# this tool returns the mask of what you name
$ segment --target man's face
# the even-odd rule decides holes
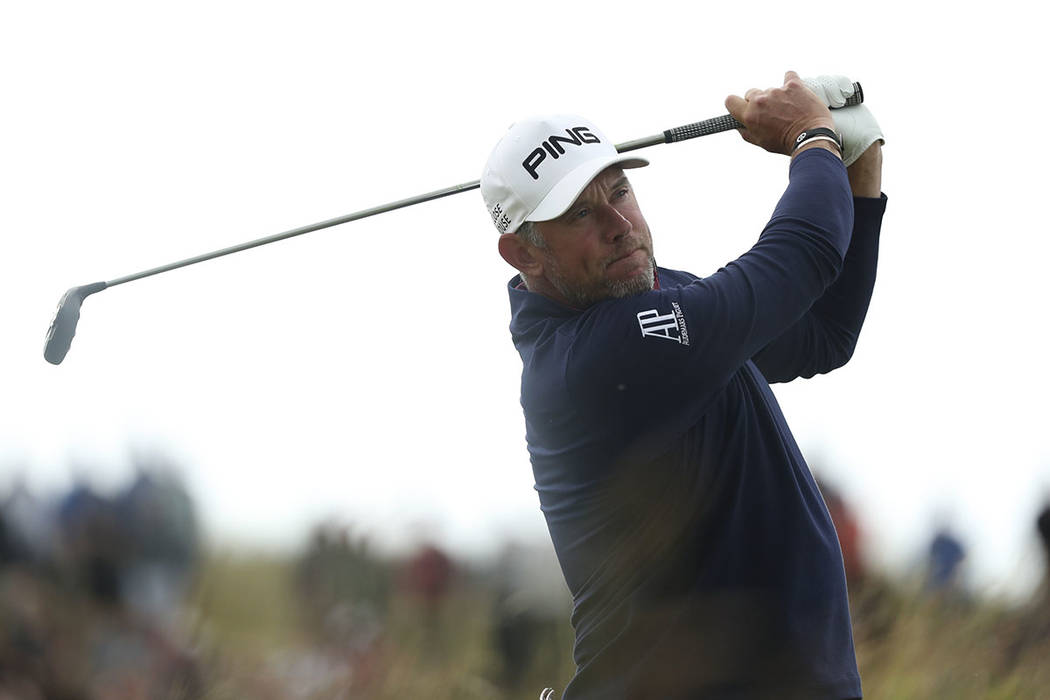
[[[543,237],[546,247],[537,251],[543,262],[543,275],[563,302],[573,307],[584,308],[602,299],[634,295],[654,288],[655,271],[651,235],[629,182],[621,168],[614,166],[601,171],[560,218],[535,224],[537,232]]]

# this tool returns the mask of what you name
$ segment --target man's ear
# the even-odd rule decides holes
[[[541,275],[543,271],[542,261],[535,255],[533,249],[518,236],[513,233],[505,233],[500,236],[498,243],[499,252],[505,261],[524,275],[531,277],[536,277]]]

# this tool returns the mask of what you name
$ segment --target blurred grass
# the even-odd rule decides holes
[[[999,602],[965,597],[959,594],[924,595],[917,586],[903,589],[881,581],[851,594],[854,603],[855,641],[865,694],[867,698],[948,698],[992,700],[1022,698],[1050,698],[1050,606],[1045,601],[1018,608]]]
[[[546,634],[531,668],[513,688],[500,682],[499,661],[492,634],[494,593],[482,577],[460,577],[441,608],[431,617],[419,600],[403,592],[395,592],[390,599],[381,642],[365,661],[324,647],[304,625],[291,562],[275,558],[211,556],[203,568],[191,602],[197,621],[195,634],[201,657],[207,659],[206,684],[208,698],[395,698],[470,699],[535,698],[545,685],[562,691],[572,674],[572,631],[566,617]],[[856,646],[866,698],[901,700],[937,698],[964,700],[1050,698],[1050,605],[1034,603],[1021,609],[959,596],[927,596],[917,588],[884,581],[872,581],[852,593]],[[340,666],[357,670],[339,673]]]
[[[235,650],[250,657],[290,644],[294,645],[307,643],[298,626],[299,617],[291,577],[290,562],[273,557],[220,555],[211,557],[203,569],[195,591],[194,604],[201,615],[211,636],[211,642],[221,649]]]
[[[195,621],[193,634],[200,658],[206,660],[207,698],[373,698],[377,700],[413,698],[498,700],[513,697],[536,697],[545,685],[563,689],[573,673],[571,656],[572,632],[566,618],[536,652],[533,667],[510,689],[500,682],[500,659],[493,643],[494,592],[484,581],[461,575],[438,610],[432,612],[412,594],[397,589],[392,595],[384,622],[382,639],[371,652],[360,654],[327,645],[305,628],[302,602],[297,597],[294,562],[263,556],[234,556],[228,555],[210,556],[202,568],[190,604]],[[349,675],[338,672],[339,666],[355,668]],[[295,666],[308,678],[298,679]]]

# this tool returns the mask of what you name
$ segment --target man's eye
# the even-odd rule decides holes
[[[629,188],[624,187],[617,191],[615,195],[618,198],[622,198],[628,195],[630,192]]]
[[[584,218],[591,212],[588,208],[582,208],[573,212],[572,217],[573,220],[576,220]]]

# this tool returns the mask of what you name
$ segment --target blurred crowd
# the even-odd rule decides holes
[[[1038,541],[1044,574],[1029,600],[1005,605],[1000,601],[986,600],[971,582],[967,566],[968,544],[950,514],[942,512],[936,514],[910,581],[892,580],[883,572],[871,567],[865,547],[866,538],[854,508],[836,487],[817,479],[839,537],[851,603],[855,640],[859,647],[876,648],[881,640],[890,639],[895,627],[900,627],[902,613],[917,600],[928,607],[923,609],[931,619],[943,621],[954,617],[956,622],[981,613],[983,627],[981,634],[992,637],[982,641],[992,675],[1013,673],[1026,656],[1043,655],[1050,650],[1050,497],[1031,516],[1033,540]]]
[[[568,595],[550,547],[509,543],[487,564],[459,562],[436,542],[423,537],[403,555],[382,555],[343,521],[318,523],[298,553],[250,568],[238,568],[205,550],[194,502],[173,471],[146,463],[117,488],[102,492],[83,479],[53,498],[41,498],[16,479],[0,497],[0,700],[165,700],[205,698],[373,698],[426,696],[425,687],[450,687],[447,696],[489,698],[534,697],[541,686],[562,684],[572,672]],[[820,486],[840,539],[862,665],[884,664],[898,642],[912,599],[926,600],[952,621],[978,604],[966,577],[967,543],[946,517],[932,526],[912,598],[868,563],[865,528],[848,499],[828,482]],[[975,634],[996,637],[994,667],[1004,674],[1023,666],[1035,650],[1050,649],[1050,575],[1020,613],[995,618]],[[1033,530],[1050,572],[1050,504],[1032,516]]]
[[[143,468],[122,488],[113,493],[101,493],[83,480],[53,499],[40,499],[21,481],[16,481],[0,505],[0,697],[29,700],[164,697],[174,688],[184,688],[189,696],[199,690],[200,677],[196,662],[186,650],[180,623],[181,606],[201,552],[193,503],[177,479],[166,473]]]
[[[337,686],[348,692],[347,698],[415,696],[418,678],[436,678],[435,682],[470,684],[473,693],[492,698],[533,696],[536,682],[563,674],[569,658],[566,649],[569,598],[552,552],[547,548],[507,543],[494,561],[482,566],[457,561],[437,543],[422,538],[404,558],[381,558],[372,551],[366,538],[353,536],[347,525],[328,523],[317,527],[295,566],[294,587],[313,650],[328,654],[329,692]],[[486,651],[464,667],[463,653],[480,639]],[[303,676],[288,685],[302,687]]]
[[[921,550],[921,560],[915,568],[922,590],[929,594],[947,598],[965,599],[975,594],[966,569],[967,544],[949,512],[938,512],[934,517],[927,540]],[[854,507],[833,484],[818,478],[818,484],[838,533],[848,585],[851,590],[858,590],[871,579],[870,558],[865,549],[866,538]],[[1044,576],[1033,601],[1037,605],[1050,596],[1050,500],[1049,496],[1040,509],[1031,515],[1032,534],[1039,543],[1044,566]]]
[[[0,496],[0,700],[166,700],[206,698],[361,698],[417,695],[397,688],[429,673],[455,673],[464,644],[483,637],[490,653],[477,657],[467,677],[491,697],[513,696],[534,682],[527,670],[539,665],[539,674],[547,678],[566,662],[563,633],[552,644],[551,635],[567,625],[567,594],[547,550],[509,545],[496,562],[483,566],[459,563],[436,542],[421,540],[403,556],[381,555],[342,521],[317,524],[300,551],[269,566],[244,569],[205,549],[194,503],[178,477],[170,469],[143,465],[120,487],[103,490],[82,479],[53,497],[40,497],[18,478]],[[277,639],[265,639],[267,625],[278,619],[286,606],[294,623],[280,628]]]

